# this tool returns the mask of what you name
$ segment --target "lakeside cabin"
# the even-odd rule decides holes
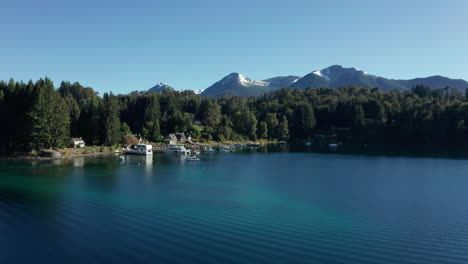
[[[174,133],[169,134],[164,140],[164,143],[169,145],[173,145],[177,144],[177,138]]]
[[[78,138],[71,138],[70,141],[70,147],[77,148],[81,148],[85,146],[85,144],[84,140],[80,137]]]
[[[188,142],[191,143],[192,139],[189,133],[170,133],[164,140],[165,143],[169,145],[175,145],[178,143],[179,143],[183,144]]]

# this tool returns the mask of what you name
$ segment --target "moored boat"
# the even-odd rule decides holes
[[[330,143],[329,146],[330,149],[336,149],[338,146],[338,144],[336,143]]]
[[[122,149],[122,150],[125,154],[144,155],[149,155],[153,154],[152,145],[142,144],[137,144],[135,145],[131,145],[127,147]]]
[[[229,147],[227,146],[221,146],[219,149],[220,152],[229,152],[233,150]]]
[[[173,154],[184,155],[188,155],[190,154],[190,150],[185,148],[184,146],[176,145],[170,145],[166,148],[165,153]]]
[[[203,151],[206,153],[211,153],[216,151],[214,149],[210,147],[206,147],[206,149],[205,147]]]
[[[248,142],[247,147],[259,147],[260,143],[254,142],[250,142],[252,143],[249,143]]]
[[[201,159],[196,156],[189,156],[184,160],[189,161],[198,161]]]

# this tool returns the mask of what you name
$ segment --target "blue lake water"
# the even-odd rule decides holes
[[[203,156],[201,161],[185,161],[163,155],[151,157],[131,156],[122,161],[116,156],[81,158],[72,160],[48,162],[0,161],[0,263],[468,263],[468,160],[384,157],[304,153],[234,153]]]

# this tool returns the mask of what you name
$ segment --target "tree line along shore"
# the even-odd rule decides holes
[[[165,136],[175,132],[185,132],[201,142],[212,141],[254,141],[259,140],[316,141],[331,140],[345,143],[381,146],[413,147],[418,146],[465,148],[468,142],[468,95],[450,87],[435,90],[423,85],[414,86],[410,91],[382,91],[378,88],[366,88],[348,86],[337,89],[328,88],[284,89],[258,97],[242,97],[226,95],[220,98],[205,98],[188,91],[165,91],[161,93],[139,91],[116,95],[107,92],[101,96],[90,87],[85,87],[78,83],[62,82],[57,89],[49,78],[45,78],[32,82],[0,81],[0,118],[2,125],[0,132],[0,154],[7,155],[14,153],[25,153],[42,149],[65,148],[69,143],[70,137],[81,137],[87,144],[106,147],[123,145],[135,142],[134,135],[139,135],[149,142],[162,142]]]

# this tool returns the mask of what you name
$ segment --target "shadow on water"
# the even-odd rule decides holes
[[[468,159],[468,149],[460,148],[442,148],[426,147],[422,146],[418,147],[392,147],[372,146],[352,144],[341,144],[334,148],[331,147],[327,144],[318,144],[314,143],[307,146],[302,142],[294,142],[287,144],[263,144],[256,148],[245,148],[240,150],[240,152],[247,153],[259,152],[264,153],[273,153],[286,152],[301,153],[305,152],[325,154],[355,155],[370,156],[402,157],[415,158],[433,158],[456,159]]]
[[[69,163],[69,161],[58,160],[41,162],[37,161],[27,161],[9,160],[7,161],[0,161],[0,202],[9,205],[12,210],[19,207],[26,206],[30,208],[31,212],[52,216],[56,210],[56,206],[63,199],[63,187],[66,183],[67,177],[74,168],[63,165]]]

